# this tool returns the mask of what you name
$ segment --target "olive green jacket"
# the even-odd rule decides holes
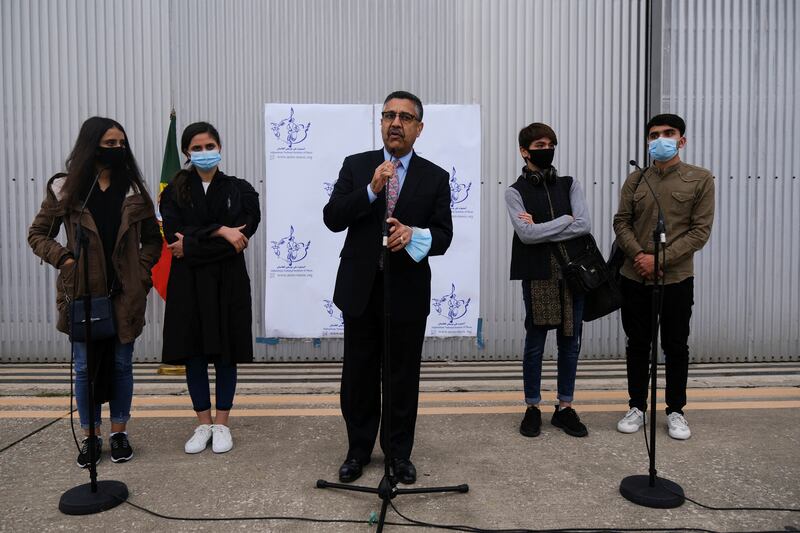
[[[652,166],[645,170],[645,176],[658,197],[664,214],[666,233],[666,242],[659,260],[665,284],[677,283],[694,275],[693,255],[704,246],[710,236],[714,215],[714,178],[709,170],[681,162],[662,170]],[[629,175],[621,189],[619,206],[613,224],[618,244],[627,256],[620,273],[627,278],[639,282],[644,281],[633,268],[633,258],[640,252],[652,254],[654,250],[653,233],[658,217],[658,209],[651,192],[638,170]]]

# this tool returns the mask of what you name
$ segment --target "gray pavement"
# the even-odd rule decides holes
[[[277,395],[248,397],[252,404],[241,407],[231,424],[236,447],[228,454],[216,455],[209,450],[194,456],[183,454],[183,444],[195,425],[183,397],[146,398],[139,394],[129,429],[136,456],[129,464],[112,464],[106,448],[99,470],[100,479],[117,479],[129,485],[130,501],[161,513],[186,517],[293,516],[363,520],[364,524],[316,524],[279,520],[236,522],[190,522],[159,519],[126,505],[98,515],[79,517],[64,516],[56,509],[62,492],[89,479],[86,472],[77,468],[68,419],[62,419],[0,453],[0,531],[195,531],[366,532],[375,530],[365,521],[381,507],[377,496],[314,488],[318,477],[334,481],[346,447],[345,430],[333,398],[306,393],[307,404],[291,403],[308,411],[269,411]],[[585,397],[575,405],[591,433],[585,439],[572,438],[549,424],[551,409],[543,405],[543,435],[529,440],[517,432],[523,408],[499,395],[446,393],[423,400],[413,457],[419,473],[418,487],[470,483],[468,494],[404,495],[394,501],[400,511],[417,520],[492,528],[702,528],[719,531],[800,531],[800,513],[753,511],[708,511],[688,502],[678,509],[660,510],[637,507],[619,496],[618,483],[627,475],[648,473],[643,434],[622,435],[614,427],[625,406],[614,389],[603,391],[584,380],[578,383]],[[661,410],[657,437],[658,473],[681,484],[689,497],[714,506],[800,507],[800,435],[798,410],[800,391],[796,382],[787,386],[729,390],[707,389],[690,391],[692,439],[682,442],[667,438]],[[0,409],[0,449],[55,419],[50,414],[63,398],[42,399],[5,397]],[[382,454],[377,450],[359,483],[376,487],[382,473]],[[436,529],[387,526],[386,531],[432,531]],[[389,521],[403,522],[390,510]]]

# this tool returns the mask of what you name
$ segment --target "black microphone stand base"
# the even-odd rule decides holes
[[[654,486],[650,486],[650,475],[634,475],[623,478],[619,488],[621,495],[631,502],[641,506],[653,508],[675,508],[681,506],[685,500],[684,492],[681,486],[674,482],[664,478],[656,477]]]
[[[381,532],[384,526],[387,509],[391,499],[394,499],[397,495],[408,494],[423,494],[453,492],[466,493],[469,491],[469,486],[465,484],[455,486],[408,488],[397,488],[396,483],[393,477],[384,475],[381,480],[377,488],[355,485],[339,483],[333,483],[320,479],[316,483],[316,488],[334,488],[349,491],[376,494],[381,498],[382,502],[381,510],[377,524],[377,532]]]
[[[112,480],[97,481],[97,492],[92,492],[91,483],[83,484],[72,488],[63,493],[59,502],[59,510],[63,513],[69,515],[81,515],[94,514],[111,509],[126,501],[129,494],[127,486],[123,482]]]

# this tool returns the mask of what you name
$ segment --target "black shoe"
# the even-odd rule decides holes
[[[540,435],[541,421],[541,413],[538,407],[531,405],[527,407],[527,408],[519,429],[520,433],[524,436],[529,437],[536,437]]]
[[[110,437],[111,457],[112,462],[116,463],[129,461],[133,456],[133,451],[126,434],[124,433],[116,433]]]
[[[369,459],[364,462],[354,458],[349,458],[344,461],[339,470],[339,480],[343,483],[347,483],[357,480],[362,474],[363,467],[370,463]]]
[[[416,468],[410,460],[396,458],[392,460],[392,467],[395,479],[404,484],[411,484],[415,483],[417,474],[416,473]]]
[[[555,411],[551,420],[551,424],[562,429],[569,435],[577,437],[584,437],[588,435],[588,431],[585,425],[579,421],[580,419],[575,410],[569,407],[559,410],[558,406],[555,406]]]
[[[79,455],[76,462],[80,468],[86,468],[89,464],[89,445],[90,439],[87,437],[82,441]],[[97,436],[95,443],[95,466],[101,461],[102,442],[102,438]]]

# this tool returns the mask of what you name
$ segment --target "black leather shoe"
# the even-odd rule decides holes
[[[396,480],[404,484],[411,484],[415,483],[417,474],[416,473],[416,469],[411,460],[395,458],[392,463],[393,472]]]
[[[362,462],[360,460],[353,458],[346,459],[339,469],[339,480],[343,483],[347,483],[357,480],[362,474],[362,468],[368,464],[369,464],[369,460]]]

